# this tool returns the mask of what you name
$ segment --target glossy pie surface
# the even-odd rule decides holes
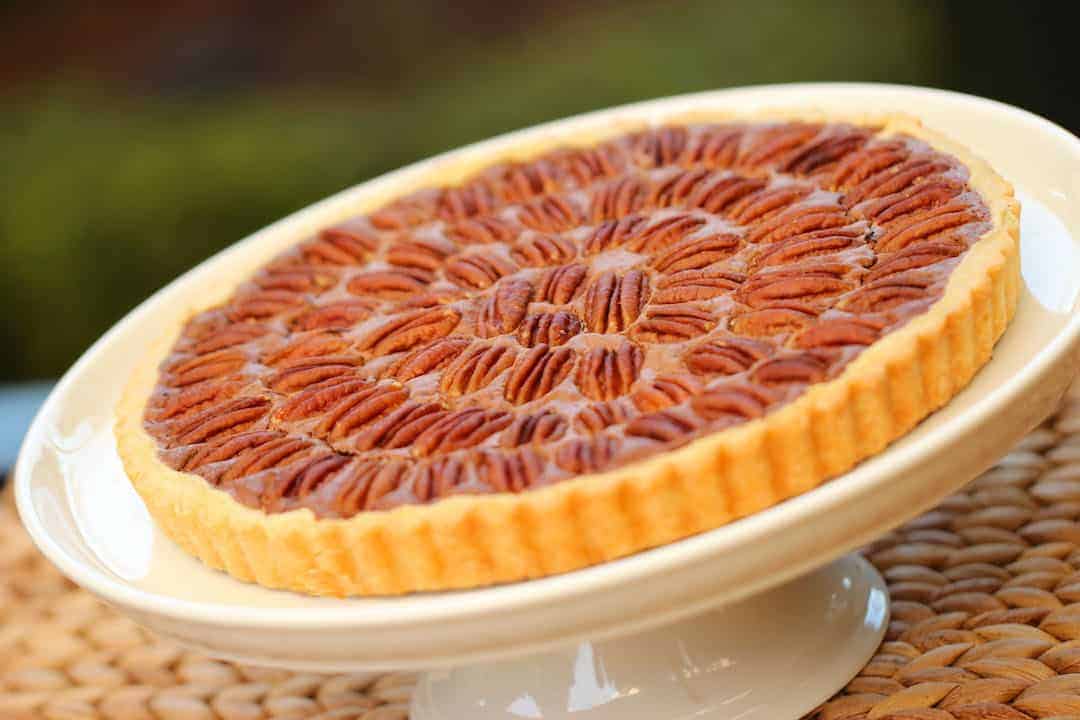
[[[771,121],[673,124],[627,133],[584,147],[563,147],[523,161],[494,164],[457,185],[425,187],[373,211],[323,229],[254,271],[225,302],[192,316],[162,363],[142,419],[164,465],[199,477],[248,506],[271,514],[307,507],[319,518],[349,518],[369,511],[435,503],[451,496],[521,493],[630,465],[772,413],[841,374],[859,354],[933,306],[972,245],[994,225],[987,202],[970,184],[967,165],[923,139],[844,122]]]

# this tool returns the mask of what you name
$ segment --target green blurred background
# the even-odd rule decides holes
[[[481,0],[463,2],[355,3],[206,0],[106,4],[40,1],[0,3],[0,345],[0,382],[55,377],[104,330],[152,291],[203,258],[273,220],[332,192],[427,155],[500,132],[603,106],[670,94],[744,84],[821,80],[868,80],[933,85],[986,95],[1027,107],[1076,131],[1080,125],[1080,95],[1075,84],[1072,32],[1057,3],[892,1],[828,2],[753,0],[748,2],[548,1],[521,6]]]

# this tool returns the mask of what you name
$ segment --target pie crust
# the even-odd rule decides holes
[[[879,128],[877,138],[903,133],[957,159],[969,171],[968,186],[979,194],[989,213],[989,229],[973,243],[950,274],[942,296],[927,309],[861,351],[836,377],[810,385],[800,396],[763,416],[698,438],[685,445],[604,472],[588,473],[524,492],[450,496],[428,504],[364,511],[347,518],[318,517],[310,508],[268,513],[241,503],[196,474],[174,470],[160,458],[157,442],[144,427],[144,412],[158,380],[159,368],[191,313],[222,303],[231,287],[178,316],[136,369],[117,408],[116,439],[126,471],[149,510],[170,538],[208,565],[247,582],[319,595],[385,595],[481,586],[552,575],[608,561],[718,527],[816,487],[885,448],[962,389],[985,362],[1014,314],[1019,290],[1019,208],[1010,185],[969,151],[904,115],[847,117],[806,111],[772,111],[751,117],[700,111],[662,119],[663,125],[711,122],[793,120],[848,123]],[[529,159],[558,146],[584,146],[650,126],[638,121],[613,122],[610,117],[564,132],[552,131],[513,146],[511,153],[481,149],[454,154],[432,167],[414,187],[397,187],[392,197],[368,197],[352,214],[372,211],[409,190],[455,184],[498,161]]]

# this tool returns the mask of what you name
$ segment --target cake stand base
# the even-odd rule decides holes
[[[797,720],[845,685],[875,652],[888,623],[888,594],[883,580],[873,567],[858,555],[848,555],[812,573],[758,595],[687,620],[636,635],[596,642],[583,642],[558,652],[423,674],[412,702],[412,720],[502,719],[677,720],[707,720],[767,718]]]

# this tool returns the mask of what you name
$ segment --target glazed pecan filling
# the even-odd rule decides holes
[[[517,492],[630,463],[763,415],[837,374],[862,350],[933,304],[968,246],[989,228],[988,211],[957,161],[908,136],[878,137],[875,129],[843,124],[765,123],[662,127],[619,137],[594,147],[557,149],[532,161],[493,166],[459,186],[420,191],[319,233],[265,265],[224,304],[192,317],[164,363],[144,420],[170,467],[199,475],[244,503],[273,513],[307,506],[321,517],[339,517],[470,493]]]

